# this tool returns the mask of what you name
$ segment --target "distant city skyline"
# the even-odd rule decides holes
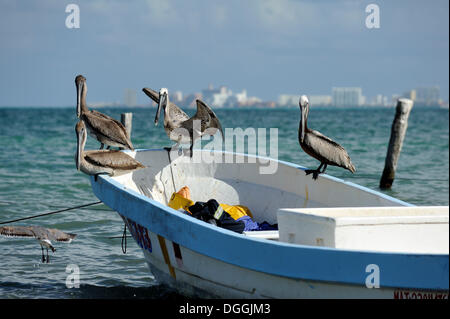
[[[334,87],[330,88],[331,94],[312,94],[302,93],[308,96],[311,106],[324,106],[347,107],[370,106],[395,106],[398,98],[408,98],[414,101],[416,105],[423,106],[448,106],[448,101],[443,101],[440,97],[440,89],[437,85],[430,87],[419,87],[407,90],[401,94],[394,94],[390,97],[380,93],[374,96],[370,97],[365,96],[361,87]],[[298,106],[298,102],[301,94],[279,94],[277,101],[265,101],[258,97],[247,95],[247,90],[244,88],[234,93],[228,86],[222,85],[216,88],[211,82],[208,87],[198,91],[184,94],[179,90],[169,90],[169,95],[170,101],[185,107],[192,108],[196,108],[196,99],[201,99],[214,108],[263,107],[268,108]],[[113,106],[127,106],[131,107],[136,106],[157,105],[148,98],[146,103],[137,104],[137,97],[140,92],[134,89],[126,88],[124,91],[124,96],[122,101],[101,102],[88,102],[89,105],[94,107]]]
[[[93,103],[104,101],[124,103],[124,90],[128,88],[136,91],[136,105],[146,104],[148,98],[140,92],[143,87],[159,88],[166,87],[174,91],[198,93],[210,83],[225,84],[238,95],[236,101],[252,97],[261,101],[277,101],[280,95],[306,94],[316,96],[318,101],[328,101],[332,87],[360,87],[369,102],[372,98],[381,100],[416,88],[440,86],[440,98],[447,102],[449,97],[449,1],[404,0],[392,1],[370,0],[314,1],[275,0],[221,1],[144,0],[126,1],[79,0],[71,2],[79,7],[79,21],[68,23],[67,2],[47,0],[37,1],[0,1],[0,106],[61,106],[72,105],[75,98],[74,77],[82,73],[87,79],[88,91],[87,100]],[[366,6],[373,3],[380,7],[380,28],[368,28],[365,22],[367,17]]]

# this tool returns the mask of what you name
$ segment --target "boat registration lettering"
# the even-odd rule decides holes
[[[152,247],[148,232],[148,229],[128,218],[124,218],[128,227],[128,228],[132,234],[132,235],[138,244],[142,249],[146,249],[147,251],[152,252]]]
[[[424,291],[404,290],[395,290],[393,293],[393,298],[396,299],[447,299],[448,301],[448,293],[442,292],[430,292]]]

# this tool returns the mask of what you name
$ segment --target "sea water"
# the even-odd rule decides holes
[[[16,223],[14,225],[39,225],[79,234],[71,244],[55,243],[56,253],[50,255],[50,264],[41,263],[41,250],[37,241],[30,239],[0,237],[0,298],[178,298],[179,296],[155,281],[144,260],[141,250],[132,239],[128,239],[126,255],[122,253],[121,242],[123,223],[119,216],[103,204]],[[76,149],[75,125],[77,121],[75,108],[23,108],[0,108],[0,222],[98,201],[92,192],[88,176],[76,170],[74,158]],[[449,109],[416,107],[412,109],[392,189],[381,192],[416,205],[449,205]],[[383,169],[395,108],[316,108],[312,107],[309,114],[308,125],[340,143],[348,152],[357,170],[355,174],[340,168],[328,166],[326,173],[379,191],[378,186]],[[224,128],[263,129],[278,128],[278,159],[315,169],[320,163],[304,153],[298,143],[299,108],[286,109],[218,109],[216,113]],[[159,148],[171,145],[161,124],[154,126],[155,108],[143,108],[104,108],[99,111],[119,119],[122,112],[133,112],[132,139],[135,148]],[[67,281],[72,269],[79,269],[79,287],[68,288]],[[86,149],[98,149],[100,144],[89,136]],[[188,110],[191,116],[196,110]]]

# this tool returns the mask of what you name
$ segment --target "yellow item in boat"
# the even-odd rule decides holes
[[[173,193],[170,200],[168,204],[168,206],[176,210],[181,209],[183,209],[189,212],[189,211],[188,207],[193,205],[195,204],[192,200],[185,198],[181,195],[178,193]]]
[[[226,204],[220,204],[220,205],[232,218],[236,220],[244,216],[248,216],[247,215],[253,218],[253,217],[248,207],[241,205],[234,205],[234,206]]]
[[[190,192],[189,187],[185,186],[176,193],[173,193],[169,202],[168,206],[176,210],[181,209],[190,212],[189,207],[195,204],[190,198]],[[241,205],[234,205],[234,206],[226,204],[220,204],[224,211],[226,211],[232,218],[236,220],[244,216],[248,216],[253,217],[248,207]]]

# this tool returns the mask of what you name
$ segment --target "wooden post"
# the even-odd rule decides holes
[[[385,161],[385,165],[381,179],[379,187],[383,189],[391,188],[395,177],[395,173],[404,138],[407,129],[408,123],[408,118],[411,110],[413,106],[413,101],[405,98],[398,99],[396,109],[396,113],[391,129],[391,134],[387,153]]]
[[[121,122],[125,127],[128,135],[131,139],[132,123],[132,117],[133,113],[129,112],[130,113],[122,113],[121,116]]]

